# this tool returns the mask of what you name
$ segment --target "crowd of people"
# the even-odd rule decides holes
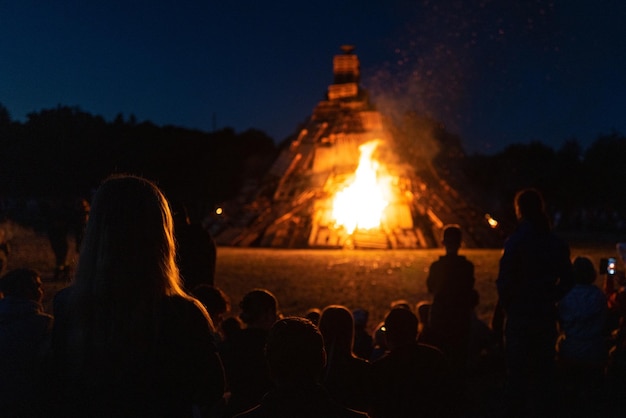
[[[622,394],[626,388],[626,296],[622,289],[625,280],[617,273],[607,278],[603,291],[595,282],[599,273],[587,256],[571,260],[568,245],[552,232],[539,191],[530,188],[519,192],[514,200],[519,226],[505,243],[496,284],[499,298],[491,325],[478,320],[475,309],[479,302],[472,261],[459,253],[463,233],[458,225],[445,226],[442,241],[446,253],[431,264],[426,285],[433,298],[413,306],[402,299],[392,301],[384,322],[368,333],[368,311],[335,304],[311,309],[300,317],[282,317],[278,299],[267,289],[253,288],[239,302],[239,315],[231,316],[231,297],[214,285],[215,249],[211,241],[197,236],[194,242],[203,242],[208,265],[198,268],[206,277],[192,277],[194,255],[177,252],[176,214],[156,184],[137,176],[119,175],[107,179],[94,195],[82,240],[78,265],[71,284],[55,294],[52,315],[44,312],[41,303],[43,293],[40,275],[33,269],[13,269],[0,278],[0,414],[7,417],[217,417],[329,418],[350,417],[394,418],[413,417],[535,417],[586,416],[592,413],[618,416],[625,406]],[[502,374],[501,400],[487,404],[472,397],[474,376],[491,372]]]

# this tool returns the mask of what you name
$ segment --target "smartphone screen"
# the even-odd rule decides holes
[[[607,274],[612,275],[614,275],[616,271],[616,259],[614,258],[608,258],[607,267]]]

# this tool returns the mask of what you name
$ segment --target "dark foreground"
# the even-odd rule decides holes
[[[390,251],[245,249],[219,247],[216,285],[224,290],[232,300],[232,315],[238,314],[238,301],[252,288],[266,288],[277,296],[283,315],[302,315],[311,307],[322,308],[330,304],[343,304],[351,309],[364,308],[370,312],[369,330],[373,331],[386,313],[392,301],[404,299],[413,305],[420,301],[429,299],[425,284],[428,267],[443,251],[438,249]],[[496,359],[470,377],[467,388],[466,416],[487,417],[504,416],[503,391],[504,376],[500,359]],[[48,310],[55,292],[67,283],[51,282],[54,260],[45,238],[31,234],[15,238],[9,268],[34,267],[42,273],[46,290],[45,304]],[[477,313],[482,320],[489,324],[496,300],[495,282],[501,249],[460,250],[476,265],[476,286],[481,298]],[[604,395],[590,403],[586,399],[582,406],[569,404],[566,412],[562,408],[552,416],[626,416],[622,405],[616,406],[617,401],[612,390],[605,390]],[[587,255],[598,264],[600,258],[615,255],[614,242],[605,244],[572,247],[572,256]]]

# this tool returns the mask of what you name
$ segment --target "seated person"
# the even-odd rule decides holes
[[[43,353],[49,341],[53,323],[52,316],[44,313],[41,303],[43,295],[41,278],[36,271],[29,269],[17,269],[9,272],[0,279],[0,291],[5,295],[0,301],[0,410],[4,416],[31,416],[41,393],[39,388],[43,365]]]
[[[413,312],[404,308],[393,308],[384,320],[385,336],[389,351],[382,357],[372,363],[372,394],[370,414],[373,418],[391,418],[421,416],[450,416],[448,407],[450,402],[444,395],[448,395],[449,387],[449,364],[443,353],[437,348],[417,342],[418,320]]]
[[[253,418],[257,417],[276,418],[291,418],[296,417],[319,418],[347,418],[367,417],[367,414],[354,411],[346,408],[334,402],[319,382],[326,363],[326,355],[322,335],[312,322],[304,318],[290,317],[278,321],[274,324],[269,333],[265,350],[265,355],[275,387],[267,393],[258,406],[237,416],[241,418]]]

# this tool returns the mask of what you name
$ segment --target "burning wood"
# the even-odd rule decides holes
[[[377,140],[360,145],[359,149],[361,153],[358,167],[350,184],[335,194],[333,201],[332,216],[335,222],[335,227],[344,228],[348,234],[352,234],[357,228],[366,230],[380,228],[384,218],[384,211],[389,203],[389,196],[392,192],[391,187],[392,178],[384,173],[379,162],[373,159],[372,155],[378,144]]]
[[[465,201],[435,172],[430,162],[425,162],[418,176],[418,168],[400,165],[397,158],[381,158],[393,154],[394,140],[387,120],[370,104],[367,92],[359,86],[359,62],[351,47],[344,47],[344,54],[334,58],[334,83],[329,87],[326,99],[318,103],[309,119],[288,147],[284,148],[267,175],[268,181],[255,196],[241,197],[247,211],[238,215],[239,222],[222,230],[216,237],[219,245],[231,245],[294,248],[426,248],[439,246],[439,234],[445,222],[465,225],[480,233],[477,222],[497,227],[494,219],[479,219],[472,224],[463,221],[472,216]],[[477,234],[466,233],[467,240]]]

